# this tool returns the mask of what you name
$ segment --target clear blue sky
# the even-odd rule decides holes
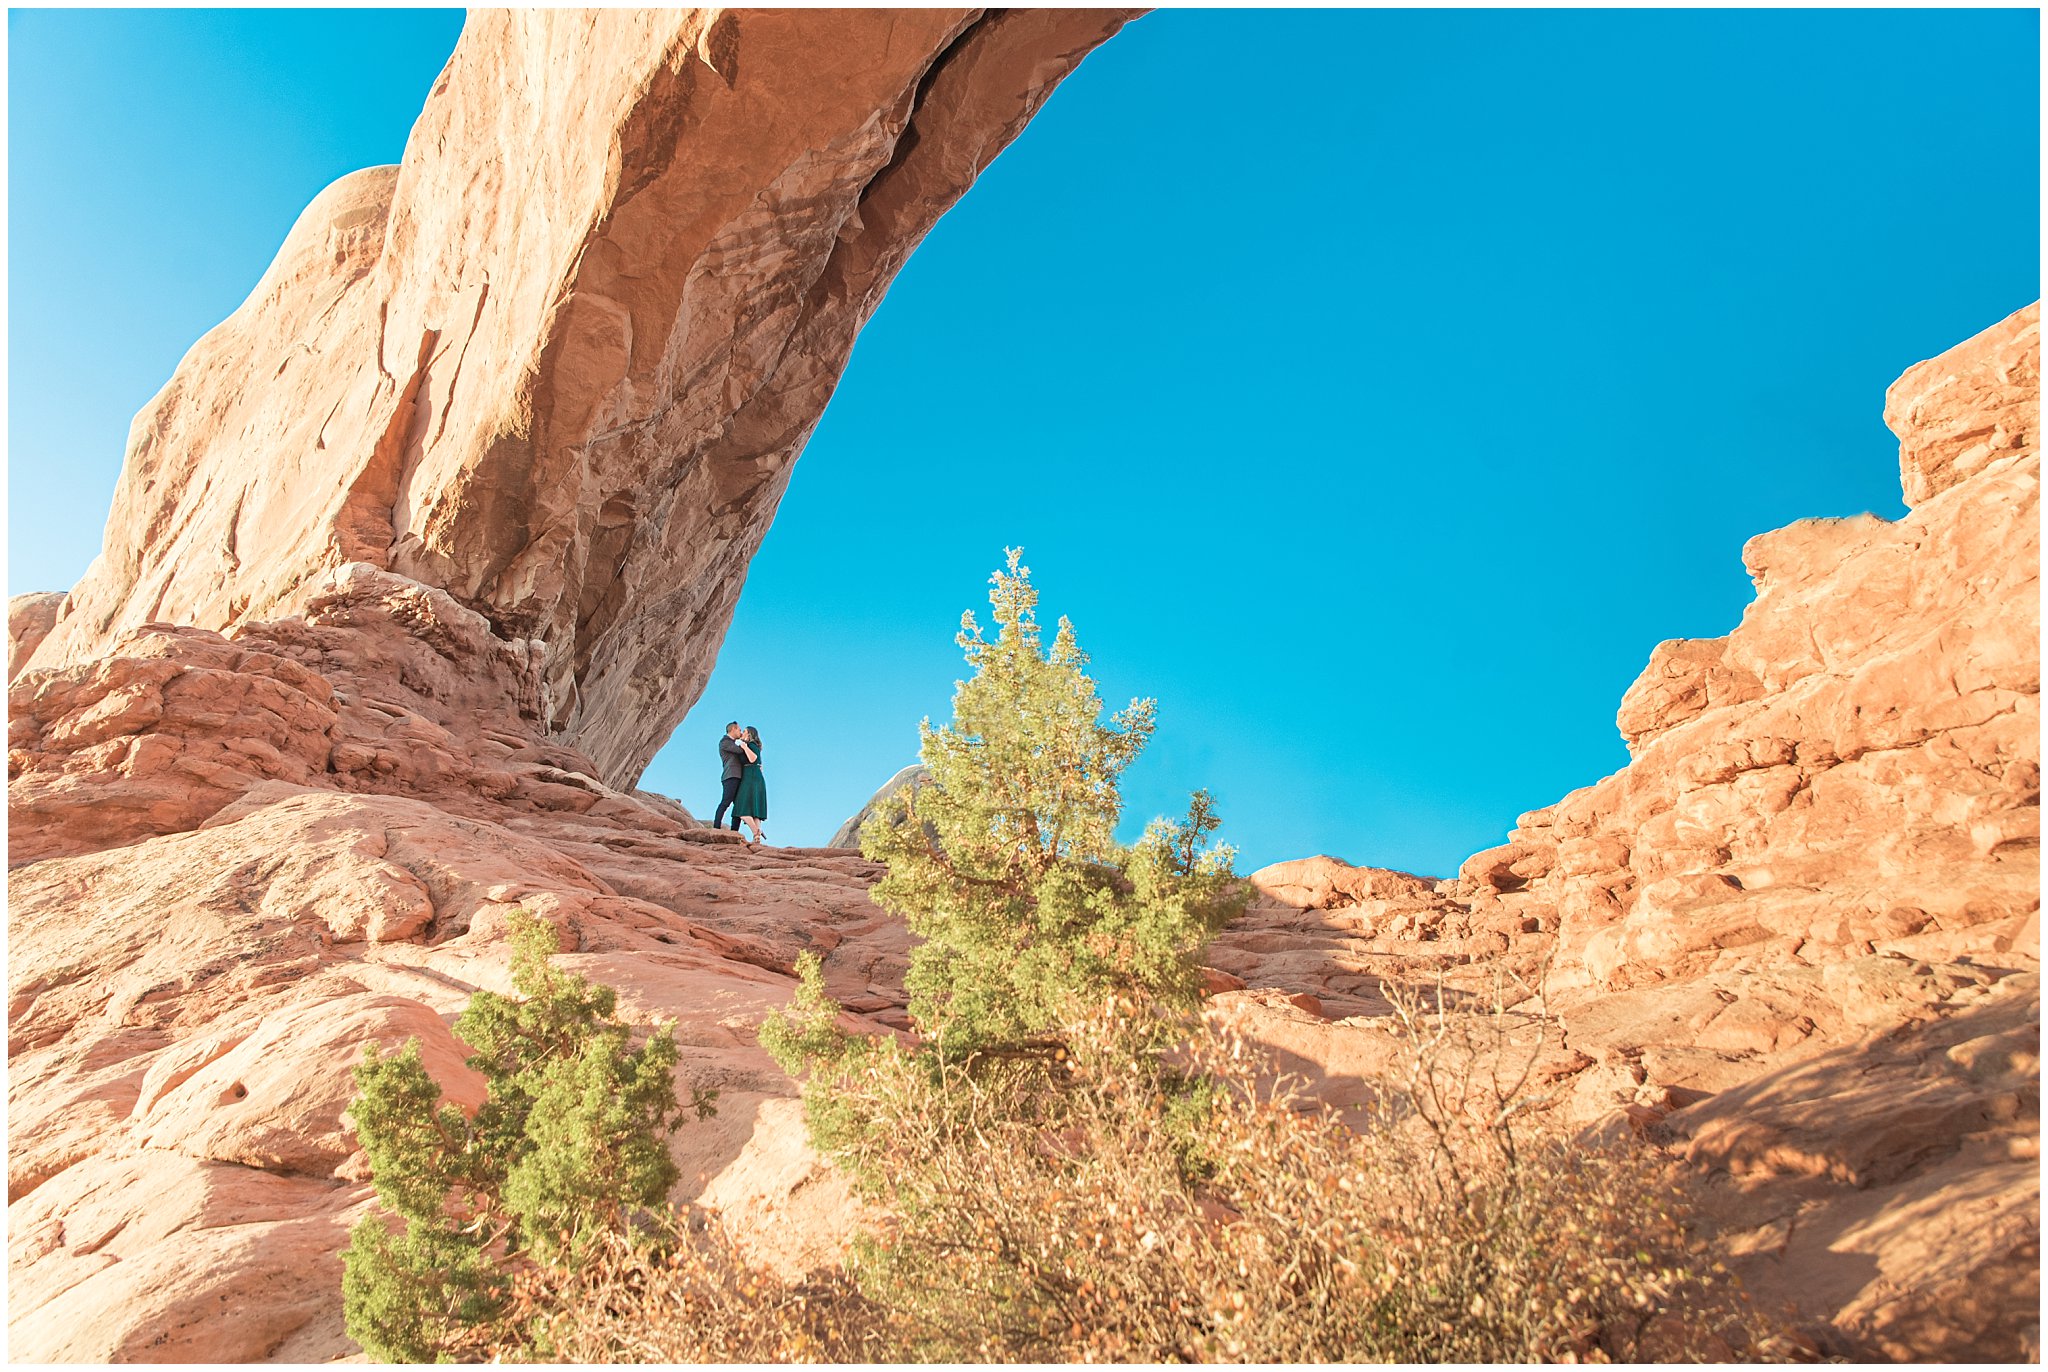
[[[753,569],[709,691],[645,781],[705,813],[716,796],[714,735],[734,715],[766,734],[775,841],[819,842],[914,752],[917,719],[944,716],[960,663],[950,635],[1010,543],[1024,545],[1049,613],[1071,615],[1109,701],[1157,696],[1157,740],[1127,780],[1130,829],[1210,785],[1246,867],[1314,852],[1442,875],[1533,809],[1623,764],[1613,710],[1659,639],[1726,633],[1749,600],[1742,541],[1803,516],[1903,512],[1881,393],[1903,371],[2038,296],[2038,14],[2015,10],[1754,12],[1161,11],[1096,52],[917,252],[868,328]],[[9,12],[9,592],[68,587],[96,550],[128,423],[196,338],[238,305],[311,195],[346,170],[399,159],[407,130],[460,27],[455,12]]]

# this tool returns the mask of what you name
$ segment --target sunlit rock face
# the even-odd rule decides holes
[[[1662,644],[1618,711],[1633,761],[1618,774],[1523,818],[1507,846],[1468,860],[1454,889],[1477,924],[1544,931],[1517,951],[1547,958],[1545,989],[1583,1071],[1573,1099],[1585,1116],[1620,1106],[1715,1182],[1716,1205],[1744,1232],[1734,1246],[1754,1285],[1829,1312],[1846,1350],[1891,1358],[2038,1358],[2040,745],[2039,305],[1906,372],[1887,394],[1886,420],[1898,436],[1907,517],[1809,520],[1752,539],[1742,552],[1758,595],[1727,638]]]
[[[1619,773],[1522,818],[1507,845],[1475,855],[1442,884],[1315,858],[1260,871],[1261,899],[1210,953],[1236,987],[1216,996],[1330,1099],[1349,1104],[1386,1071],[1389,998],[1403,992],[1506,1005],[1513,1046],[1558,1118],[1595,1131],[1621,1130],[1663,1147],[1704,1186],[1725,1255],[1767,1302],[1791,1304],[1830,1353],[1891,1359],[2034,1360],[2039,1354],[2039,305],[1908,371],[1887,397],[1911,513],[1903,519],[1808,520],[1752,539],[1743,552],[1758,595],[1730,636],[1661,644],[1617,714],[1633,760]]]
[[[1617,722],[1634,755],[1624,771],[1522,819],[1508,846],[1468,860],[1460,893],[1482,908],[1553,910],[1559,943],[1551,990],[1565,1000],[1745,968],[1824,965],[1880,953],[1936,961],[2038,948],[2039,718],[2038,306],[2031,306],[1945,355],[1911,369],[1891,390],[1886,415],[1900,437],[1902,477],[1913,510],[1897,523],[1871,516],[1806,521],[1751,539],[1743,553],[1758,595],[1727,638],[1664,643],[1622,703]]]
[[[44,667],[89,660],[152,620],[217,630],[297,612],[324,575],[353,562],[391,570],[445,591],[539,656],[541,722],[551,737],[585,751],[608,784],[628,787],[701,691],[759,541],[864,323],[914,246],[1089,50],[1116,32],[1132,10],[475,11],[412,133],[403,164],[344,176],[310,204],[248,302],[199,342],[135,422],[103,549],[32,659]]]
[[[28,662],[62,612],[66,597],[59,592],[40,592],[14,596],[9,599],[8,654],[8,675],[10,682]]]

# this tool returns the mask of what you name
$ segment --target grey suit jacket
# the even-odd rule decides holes
[[[729,737],[721,736],[718,747],[722,763],[722,780],[736,780],[742,776],[746,759],[744,751],[737,742]]]

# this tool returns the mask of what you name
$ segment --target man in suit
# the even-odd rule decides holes
[[[742,734],[741,724],[735,721],[728,724],[718,746],[722,769],[722,797],[714,815],[713,828],[721,828],[728,810],[734,807],[740,785],[746,758],[746,752],[740,741]],[[740,827],[739,815],[734,812],[730,827],[736,833]]]

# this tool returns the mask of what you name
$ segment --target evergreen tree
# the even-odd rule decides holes
[[[889,869],[872,894],[920,936],[907,976],[912,1017],[943,1058],[1041,1044],[1074,999],[1121,994],[1155,998],[1171,1008],[1193,1005],[1200,989],[1196,954],[1245,901],[1226,848],[1203,851],[1217,823],[1206,791],[1195,795],[1186,821],[1155,821],[1136,846],[1121,846],[1113,835],[1121,815],[1120,778],[1154,731],[1154,701],[1136,700],[1107,720],[1070,622],[1062,616],[1049,649],[1043,645],[1030,574],[1013,548],[989,595],[996,634],[989,640],[969,610],[957,638],[973,674],[956,687],[951,725],[921,724],[921,754],[931,781],[916,793],[902,792],[863,829],[863,852]]]
[[[514,998],[479,990],[453,1028],[475,1050],[467,1064],[485,1076],[490,1092],[473,1117],[438,1103],[440,1092],[421,1064],[417,1040],[388,1057],[369,1043],[355,1074],[360,1093],[349,1116],[368,1153],[377,1195],[400,1222],[375,1212],[356,1225],[344,1258],[344,1310],[348,1333],[379,1360],[428,1361],[445,1356],[452,1343],[499,1315],[514,1264],[569,1262],[593,1236],[627,1229],[637,1212],[662,1205],[678,1176],[666,1143],[680,1112],[671,1081],[678,1054],[671,1030],[664,1028],[635,1050],[627,1027],[615,1019],[616,992],[554,965],[555,928],[521,911],[512,916]],[[712,1112],[710,1093],[692,1101],[700,1118]]]

